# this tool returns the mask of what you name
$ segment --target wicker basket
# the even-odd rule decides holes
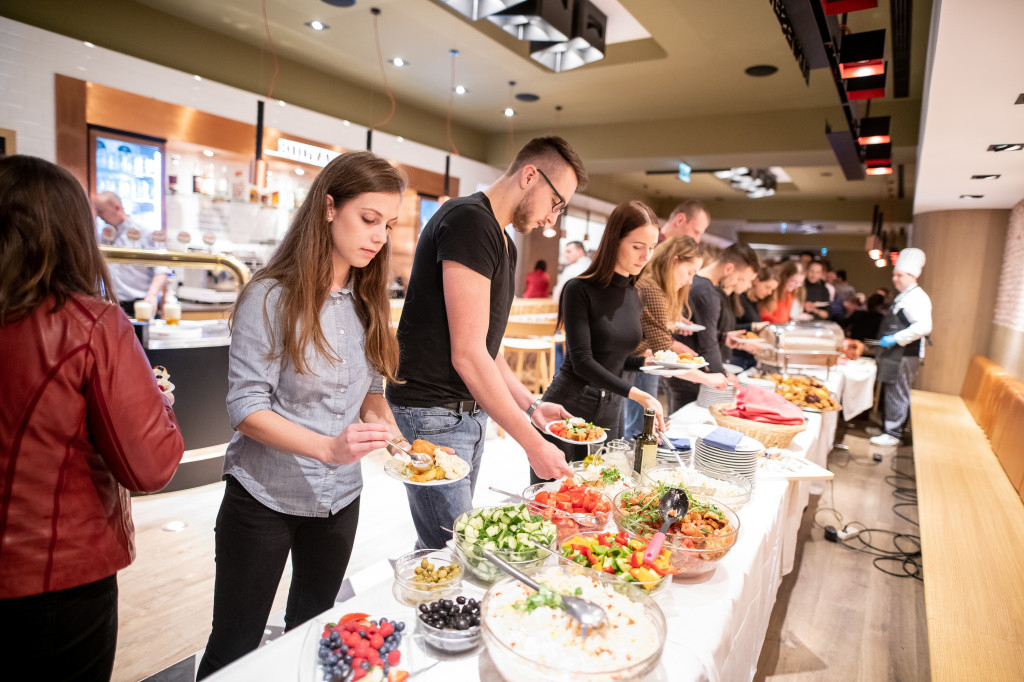
[[[780,425],[761,422],[724,415],[723,410],[731,408],[734,404],[728,403],[721,403],[708,407],[709,411],[719,426],[735,430],[760,442],[766,447],[776,447],[783,448],[787,447],[795,436],[806,429],[806,425]]]

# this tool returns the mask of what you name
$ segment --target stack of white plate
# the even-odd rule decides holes
[[[731,472],[748,480],[753,490],[755,486],[758,467],[758,458],[764,447],[761,443],[745,435],[733,452],[705,443],[701,437],[696,439],[694,449],[694,463],[700,469],[711,472],[718,471],[725,473]]]
[[[706,385],[700,385],[699,392],[696,402],[699,407],[707,408],[714,404],[727,403],[732,403],[735,399],[735,389],[731,388],[721,389],[715,389]]]

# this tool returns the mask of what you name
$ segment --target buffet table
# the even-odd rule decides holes
[[[644,679],[648,682],[687,681],[728,682],[753,679],[781,580],[793,567],[797,534],[812,482],[794,482],[760,476],[751,501],[738,512],[741,524],[739,540],[710,576],[694,581],[678,579],[655,597],[668,622],[665,652],[658,667]],[[312,622],[297,628],[209,678],[212,682],[225,682],[258,679],[317,681],[316,650],[322,624],[352,611],[402,619],[415,634],[416,610],[399,601],[393,590],[392,565],[383,560],[352,578],[355,595]],[[413,679],[428,682],[501,679],[484,647],[458,658],[431,652],[414,633],[406,642],[407,659],[423,669]],[[824,466],[834,438],[838,414],[807,413],[807,429],[795,437],[787,451]],[[669,436],[687,435],[689,425],[714,422],[707,410],[692,403],[670,416]],[[462,593],[480,598],[487,589],[465,579]],[[826,383],[842,396],[844,373],[834,371]]]

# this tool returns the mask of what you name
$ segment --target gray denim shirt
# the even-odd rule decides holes
[[[321,326],[328,343],[341,361],[331,361],[308,348],[306,358],[314,374],[299,374],[285,357],[270,361],[265,358],[273,343],[263,316],[265,303],[275,348],[280,349],[281,339],[278,310],[281,288],[273,281],[264,280],[253,284],[236,313],[229,355],[227,409],[232,429],[257,410],[271,410],[290,421],[322,435],[334,436],[359,419],[360,406],[368,393],[383,393],[382,377],[366,360],[364,330],[355,310],[352,290],[348,287],[330,295],[320,312]],[[362,483],[360,464],[334,465],[273,449],[236,431],[226,451],[224,473],[233,476],[245,489],[268,508],[288,514],[307,517],[325,517],[344,508],[360,494]]]

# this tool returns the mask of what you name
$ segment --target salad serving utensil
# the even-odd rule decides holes
[[[689,498],[684,490],[679,488],[669,488],[661,497],[658,508],[661,516],[664,520],[662,527],[652,538],[644,555],[644,562],[652,563],[659,556],[666,538],[666,533],[670,526],[684,516],[689,508]]]
[[[572,513],[566,514],[562,513],[567,517],[575,521],[589,525],[596,525],[600,523],[596,516],[582,513]],[[490,490],[521,501],[532,507],[539,508],[545,507],[535,500],[531,500],[519,495],[502,490],[489,486]]]

